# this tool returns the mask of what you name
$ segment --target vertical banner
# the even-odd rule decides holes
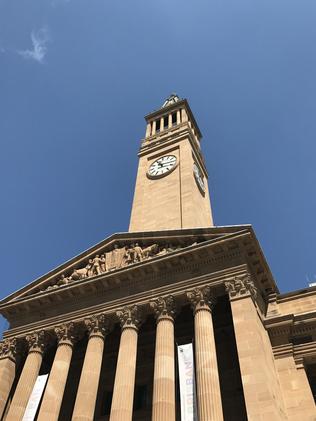
[[[49,374],[44,374],[46,375],[42,375],[38,376],[34,386],[30,397],[23,417],[22,421],[34,421],[40,401],[47,381],[48,375]]]
[[[180,392],[181,414],[181,421],[197,421],[196,394],[195,387],[194,368],[194,364],[193,349],[192,342],[188,344],[177,346],[178,360],[179,378]]]

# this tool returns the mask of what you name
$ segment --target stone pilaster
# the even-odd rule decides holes
[[[282,420],[286,419],[282,394],[275,364],[270,340],[267,332],[264,326],[258,309],[256,305],[257,290],[249,275],[245,275],[236,277],[225,283],[226,289],[229,295],[230,301],[239,362],[248,419],[250,420],[265,419]]]
[[[15,377],[16,369],[16,362],[15,358],[16,356],[16,352],[17,340],[14,338],[10,339],[6,339],[0,342],[0,419],[2,417],[11,388]]]
[[[26,340],[28,344],[29,349],[27,357],[19,380],[5,421],[18,421],[22,420],[26,407],[41,367],[44,349],[46,341],[45,340],[45,332],[43,331],[34,332],[26,336]]]
[[[135,380],[138,332],[138,328],[140,324],[140,313],[139,308],[136,306],[127,307],[117,312],[117,317],[119,318],[122,330],[118,357],[116,371],[114,387],[111,410],[110,421],[131,421],[133,412],[133,404]]]
[[[191,303],[194,313],[195,345],[196,369],[197,398],[198,404],[199,421],[218,421],[223,420],[223,415],[219,380],[213,324],[211,310],[215,302],[214,298],[211,295],[210,287],[206,286],[207,287],[197,288],[186,293]]]
[[[175,375],[174,344],[174,327],[175,301],[173,296],[162,297],[152,300],[150,304],[155,313],[157,321],[155,353],[154,375],[153,392],[152,421],[175,421]]]
[[[56,354],[54,360],[48,380],[37,421],[58,421],[59,414],[67,379],[72,356],[74,340],[75,340],[74,333],[74,323],[69,323],[58,326],[54,330],[58,341]]]
[[[104,347],[104,340],[106,335],[110,331],[111,323],[104,313],[99,315],[94,315],[84,320],[89,333],[89,338],[82,370],[78,389],[73,413],[72,418],[73,421],[92,421],[94,418],[95,407],[99,382],[103,355]]]

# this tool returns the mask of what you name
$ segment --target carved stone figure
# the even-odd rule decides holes
[[[101,254],[100,261],[100,266],[101,272],[104,272],[102,273],[106,272],[107,268],[106,270],[106,261],[105,254]]]
[[[145,248],[142,250],[143,254],[143,258],[146,259],[147,259],[158,253],[159,249],[159,248],[158,244],[154,244],[150,246]]]
[[[106,265],[107,271],[114,270],[122,267],[124,263],[124,257],[126,252],[125,247],[121,248],[116,244],[111,252],[106,253]]]
[[[88,272],[87,268],[84,268],[80,269],[75,269],[72,275],[71,276],[72,280],[79,280],[87,278],[88,274]]]
[[[159,251],[155,254],[158,256],[161,256],[167,254],[168,252],[165,246],[161,246],[163,247],[159,247]]]
[[[87,271],[87,276],[89,277],[93,276],[93,259],[89,259],[89,261],[86,267]]]
[[[134,248],[134,252],[135,256],[134,257],[136,261],[142,261],[143,259],[143,251],[141,247],[140,247],[138,243],[136,243]]]
[[[135,263],[135,246],[133,242],[131,245],[127,247],[126,254],[125,254],[127,262],[127,264],[130,264]]]
[[[113,250],[100,255],[98,254],[91,258],[89,260],[85,267],[74,269],[70,277],[63,274],[57,281],[56,284],[49,285],[44,289],[36,292],[41,293],[52,290],[61,286],[67,285],[72,282],[84,279],[124,267],[131,264],[137,263],[155,256],[161,256],[174,251],[181,249],[181,245],[175,246],[168,244],[163,245],[153,244],[144,248],[143,248],[137,243],[132,243],[128,246],[120,247],[115,243]],[[238,289],[238,279],[235,283]],[[196,242],[191,245],[197,244]]]
[[[71,278],[64,276],[66,275],[61,275],[61,276],[57,283],[58,286],[65,285],[69,284],[72,280]]]
[[[100,260],[99,254],[98,256],[97,254],[93,260],[93,274],[95,275],[97,275],[101,274],[100,263],[101,263]]]

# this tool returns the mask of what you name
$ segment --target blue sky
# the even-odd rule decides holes
[[[315,190],[316,76],[316,4],[314,0],[238,0],[154,1],[142,0],[109,2],[104,0],[0,0],[0,143],[1,232],[0,251],[2,263],[0,295],[5,296],[114,232],[127,231],[137,167],[137,151],[145,130],[144,115],[160,106],[172,91],[188,99],[204,137],[202,145],[207,164],[215,223],[221,225],[249,223],[253,225],[281,291],[303,288],[316,277],[314,245],[316,241],[315,225],[316,205]]]

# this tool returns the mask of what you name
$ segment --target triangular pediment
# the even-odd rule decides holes
[[[106,291],[125,288],[129,280],[136,276],[150,279],[152,274],[170,270],[178,265],[184,265],[194,260],[198,264],[208,253],[208,261],[212,271],[224,268],[226,262],[238,255],[240,260],[234,260],[240,264],[246,264],[254,262],[254,270],[259,272],[262,283],[262,289],[267,291],[275,288],[274,281],[262,253],[251,226],[247,225],[203,228],[147,232],[119,233],[109,237],[12,294],[0,302],[0,311],[8,320],[12,316],[15,320],[22,311],[35,312],[46,307],[50,307],[61,301],[78,302],[80,295],[84,299],[89,293],[97,294],[98,290]]]
[[[71,259],[3,299],[0,304],[19,299],[37,293],[51,290],[51,287],[63,286],[75,281],[86,279],[103,274],[109,271],[119,270],[132,264],[162,256],[195,244],[210,240],[213,240],[242,231],[245,226],[228,226],[226,227],[216,227],[212,228],[176,230],[133,233],[118,233],[114,234]],[[89,260],[95,261],[97,255],[100,257],[105,254],[105,262],[99,262],[100,268],[99,274],[96,266],[89,271],[88,266],[94,262],[89,262]],[[133,248],[141,247],[142,261],[138,256],[132,257]],[[65,279],[64,283],[61,279]]]

